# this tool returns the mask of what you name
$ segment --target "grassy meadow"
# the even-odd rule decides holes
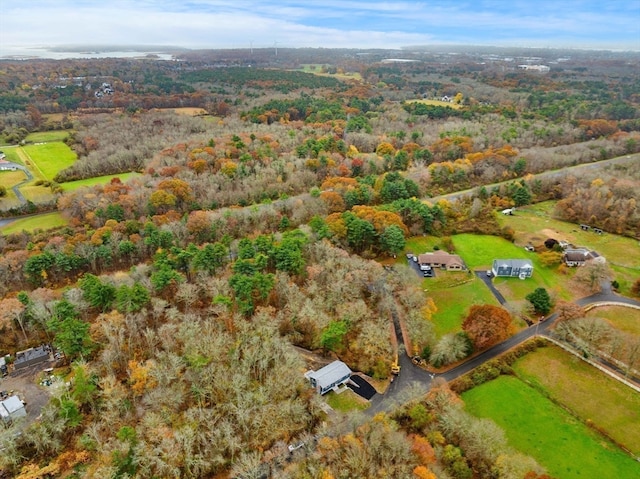
[[[603,319],[610,323],[615,328],[621,331],[640,337],[640,310],[631,308],[616,306],[605,306],[591,309],[587,314],[587,317],[595,317]]]
[[[69,136],[69,132],[65,130],[50,130],[52,131],[35,132],[29,133],[25,139],[26,144],[27,143],[58,142],[65,140]]]
[[[549,346],[528,354],[515,363],[514,370],[518,376],[546,394],[555,401],[598,429],[604,431],[613,439],[640,457],[640,394],[616,380],[602,373],[585,362],[557,347]],[[607,477],[628,477],[626,476],[603,476]]]
[[[582,479],[594,477],[621,478],[640,477],[640,464],[612,443],[536,390],[515,377],[509,376],[502,376],[464,393],[462,397],[469,412],[479,417],[490,418],[505,430],[509,444],[516,449],[536,459],[548,472],[552,477],[562,479]]]
[[[134,177],[140,176],[140,174],[135,172],[130,172],[128,173],[124,173],[95,177],[86,179],[67,182],[60,184],[61,188],[66,192],[73,191],[83,187],[89,187],[97,185],[103,185],[109,183],[114,178],[119,178],[123,183]]]
[[[76,154],[65,144],[61,142],[50,142],[41,144],[27,145],[23,147],[25,152],[33,163],[33,167],[39,172],[43,179],[52,181],[57,173],[70,166],[76,161]]]
[[[32,232],[38,230],[46,231],[46,230],[66,225],[67,221],[59,212],[49,213],[36,215],[19,219],[8,224],[0,229],[0,234],[7,235],[24,231]]]

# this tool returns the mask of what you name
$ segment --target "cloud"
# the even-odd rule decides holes
[[[34,0],[29,2],[5,2],[0,33],[0,45],[117,44],[173,45],[195,48],[266,47],[277,41],[280,46],[322,47],[397,48],[407,45],[442,43],[468,43],[492,45],[542,46],[640,49],[640,2],[608,2],[585,0],[561,1],[539,0],[535,2],[519,0],[508,2],[488,0],[473,1],[362,1],[358,0],[298,1],[226,1],[208,0],[178,1],[116,0],[108,2],[58,0]]]

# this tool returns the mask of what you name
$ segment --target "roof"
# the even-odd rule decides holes
[[[565,256],[565,260],[570,261],[584,261],[590,258],[590,252],[585,249],[575,249],[573,250],[566,250],[564,254]]]
[[[533,269],[532,262],[528,259],[495,259],[494,262],[498,267],[507,267],[524,269],[527,268]]]
[[[455,254],[451,254],[442,250],[438,250],[432,253],[425,253],[418,256],[418,262],[422,264],[425,263],[437,263],[447,265],[454,264],[458,264],[462,265],[464,264],[460,256]]]
[[[318,370],[308,373],[308,377],[316,380],[316,384],[321,388],[329,386],[346,376],[351,374],[351,371],[347,365],[341,361],[337,360]]]
[[[25,407],[22,401],[18,397],[14,395],[0,402],[0,416],[6,417],[16,412]]]

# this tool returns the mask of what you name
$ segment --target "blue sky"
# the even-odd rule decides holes
[[[415,45],[442,44],[463,44],[536,47],[555,47],[640,50],[640,0],[536,0],[380,1],[374,0],[284,1],[148,0],[104,0],[99,2],[84,0],[38,0],[20,1],[0,0],[0,46],[50,46],[70,44],[122,44],[173,45],[191,48],[250,48],[271,47],[276,43],[282,47],[313,47],[398,48]]]

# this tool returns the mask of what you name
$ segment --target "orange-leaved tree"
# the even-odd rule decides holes
[[[513,333],[514,329],[511,316],[506,310],[500,307],[492,305],[473,305],[469,313],[463,323],[462,328],[468,334],[476,349],[485,349],[506,339]]]

